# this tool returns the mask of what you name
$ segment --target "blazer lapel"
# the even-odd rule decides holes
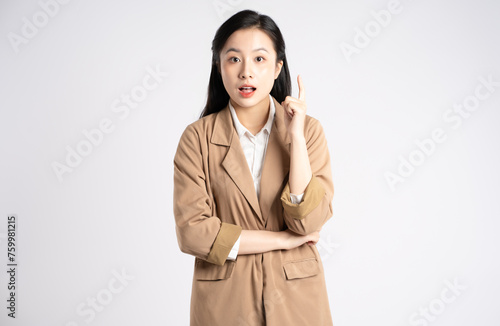
[[[264,223],[256,192],[252,176],[245,157],[235,128],[232,119],[228,104],[226,107],[218,113],[215,120],[213,133],[211,139],[212,143],[229,147],[225,156],[222,161],[222,165],[225,170],[249,203],[263,225]]]

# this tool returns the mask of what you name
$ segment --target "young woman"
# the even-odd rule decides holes
[[[206,106],[199,119],[186,127],[180,139],[174,159],[174,212],[176,223],[176,233],[180,250],[195,257],[191,299],[191,326],[307,325],[322,326],[332,324],[322,262],[316,246],[322,226],[332,215],[333,186],[328,147],[322,127],[318,120],[306,114],[305,90],[302,80],[298,75],[299,98],[291,97],[291,86],[285,51],[285,44],[280,30],[270,17],[245,9],[235,14],[219,27],[212,43],[213,59]]]

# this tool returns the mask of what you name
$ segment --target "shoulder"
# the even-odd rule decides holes
[[[319,120],[311,116],[306,114],[305,122],[305,126],[309,128],[321,128],[321,124]]]
[[[183,163],[196,161],[201,159],[204,147],[202,142],[203,136],[206,132],[206,127],[207,121],[206,116],[189,124],[185,127],[178,141],[177,148],[174,157],[174,162],[183,162]]]
[[[180,141],[184,141],[188,139],[199,139],[204,137],[208,137],[212,132],[215,119],[218,112],[206,116],[199,119],[187,125],[184,130],[181,136]]]
[[[304,123],[305,134],[306,139],[317,138],[322,135],[323,135],[324,131],[323,132],[323,127],[319,120],[311,116],[306,114],[305,122]]]

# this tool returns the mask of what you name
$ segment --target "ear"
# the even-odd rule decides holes
[[[275,81],[278,77],[281,71],[283,65],[283,61],[281,60],[278,62],[277,62],[275,70],[275,79],[274,77]]]

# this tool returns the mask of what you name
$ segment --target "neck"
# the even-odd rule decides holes
[[[233,107],[240,123],[246,128],[254,135],[262,129],[266,123],[269,115],[270,105],[270,100],[269,96],[262,101],[256,104],[255,106],[247,108],[238,106],[234,104],[232,100],[230,100]]]

